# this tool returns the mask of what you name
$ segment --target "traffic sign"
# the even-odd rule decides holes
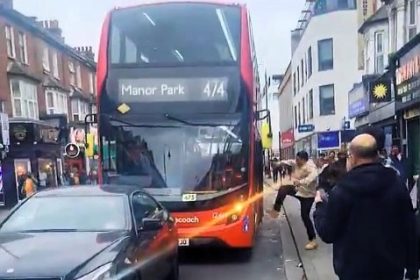
[[[70,158],[76,158],[78,157],[80,153],[80,149],[79,146],[73,143],[70,143],[66,145],[65,150],[66,156]]]
[[[298,132],[301,133],[311,132],[315,130],[315,126],[311,124],[307,124],[305,125],[299,125],[298,128]]]

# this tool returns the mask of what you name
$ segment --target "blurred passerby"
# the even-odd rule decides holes
[[[21,191],[24,198],[28,197],[34,194],[37,190],[37,181],[33,178],[32,174],[28,173],[27,173],[24,178],[23,186]]]
[[[306,151],[302,151],[298,153],[297,152],[295,169],[291,175],[291,179],[288,184],[282,185],[278,191],[276,199],[273,208],[269,213],[273,218],[277,218],[283,204],[284,200],[288,195],[296,198],[300,201],[301,211],[301,217],[307,231],[308,238],[309,242],[305,246],[305,250],[315,250],[318,246],[315,240],[316,239],[316,235],[314,227],[310,217],[310,212],[313,204],[316,191],[317,178],[318,174],[316,166],[312,161],[309,161],[309,156]]]
[[[413,182],[412,177],[410,180],[409,175],[409,169],[408,162],[406,158],[401,152],[399,147],[395,145],[392,148],[390,158],[394,167],[398,170],[401,179],[406,185],[411,187]]]
[[[391,169],[378,162],[378,151],[375,139],[371,135],[361,134],[353,139],[351,143],[347,165],[348,172],[331,191],[328,199],[318,191],[316,198],[315,225],[319,235],[326,243],[333,243],[333,260],[335,272],[341,280],[402,280],[407,269],[406,279],[418,279],[417,246],[414,214],[410,197],[406,188],[402,187],[402,183],[397,174]]]
[[[280,160],[276,157],[272,160],[271,167],[272,167],[273,179],[274,183],[277,183],[280,171]]]

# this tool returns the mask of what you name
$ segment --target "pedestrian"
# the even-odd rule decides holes
[[[309,241],[304,248],[307,250],[314,250],[319,246],[316,242],[316,234],[310,215],[316,192],[317,177],[318,175],[316,164],[309,160],[309,156],[306,151],[302,151],[297,154],[295,167],[290,175],[292,180],[288,180],[286,184],[282,184],[278,191],[276,199],[273,208],[269,212],[272,218],[277,218],[283,204],[284,200],[288,195],[296,198],[299,200],[301,209],[301,217],[306,229]]]
[[[317,231],[322,240],[333,245],[333,258],[334,270],[341,280],[402,280],[406,269],[406,279],[418,279],[417,247],[414,210],[407,189],[403,187],[398,175],[391,169],[386,167],[378,161],[378,151],[375,138],[367,134],[361,134],[353,139],[350,146],[347,164],[348,173],[343,177],[327,196],[318,191],[316,198],[316,210],[314,216]]]
[[[278,182],[278,180],[280,169],[280,161],[276,156],[272,161],[272,165],[271,163],[272,168],[273,178],[273,182],[276,183]]]
[[[321,189],[329,193],[332,189],[337,183],[346,173],[346,167],[347,155],[345,151],[341,151],[337,154],[338,158],[336,161],[329,164],[322,171],[319,175],[318,182],[318,189]]]
[[[24,178],[22,189],[21,188],[22,196],[25,198],[29,197],[35,193],[36,193],[37,189],[37,182],[33,177],[31,173],[27,173]]]
[[[400,149],[397,145],[393,145],[395,146],[392,146],[391,154],[390,158],[394,167],[397,169],[400,175],[401,179],[406,185],[406,186],[410,186],[410,191],[413,184],[414,183],[412,178],[409,178],[409,169],[408,162],[406,158],[400,150]]]

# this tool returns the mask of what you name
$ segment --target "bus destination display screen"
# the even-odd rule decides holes
[[[204,102],[215,101],[224,102],[228,101],[228,77],[222,77],[218,78],[152,78],[130,79],[120,79],[118,87],[119,102],[140,102],[138,103],[146,102],[150,103],[163,102]]]

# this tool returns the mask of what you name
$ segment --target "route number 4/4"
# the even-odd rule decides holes
[[[208,98],[215,98],[219,97],[220,98],[224,98],[226,94],[225,86],[225,82],[221,81],[210,81],[209,83],[208,81],[204,89],[204,95],[205,93]]]

